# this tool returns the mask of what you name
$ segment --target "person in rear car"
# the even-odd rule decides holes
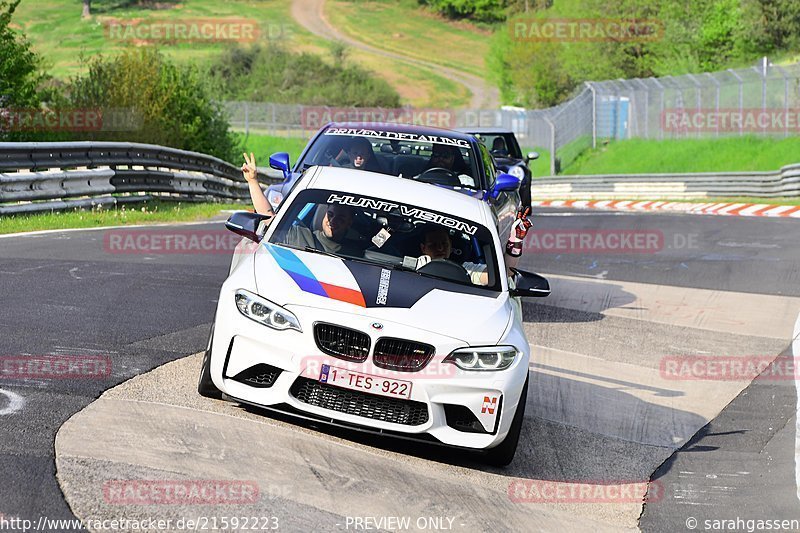
[[[383,172],[379,162],[374,154],[371,143],[365,137],[354,137],[350,142],[347,150],[347,154],[351,162],[343,167],[347,168],[353,168],[375,172]]]

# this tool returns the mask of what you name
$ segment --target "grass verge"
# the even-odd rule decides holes
[[[651,140],[635,139],[613,142],[584,152],[563,170],[563,174],[580,174],[584,175],[601,174],[721,172],[732,171],[770,171],[777,170],[786,165],[800,162],[800,137],[777,138],[764,138],[747,136],[712,139]]]
[[[182,203],[156,200],[152,201],[115,207],[74,210],[59,212],[0,216],[0,234],[59,229],[86,228],[109,226],[119,226],[169,222],[185,222],[206,220],[220,214],[223,209],[250,209],[250,204],[216,203]]]
[[[236,132],[237,138],[241,143],[247,153],[254,153],[256,160],[258,166],[265,167],[269,165],[269,156],[274,153],[279,152],[288,152],[290,156],[290,163],[294,164],[310,139],[295,137],[284,137],[250,132],[248,136],[240,132]]]
[[[523,155],[524,155],[532,151],[537,152],[540,156],[535,160],[529,163],[528,165],[531,170],[533,178],[541,178],[550,176],[550,153],[548,149],[540,147],[534,147],[532,148],[521,148]]]

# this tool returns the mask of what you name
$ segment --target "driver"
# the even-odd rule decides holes
[[[346,236],[353,223],[353,209],[349,206],[333,204],[325,206],[326,211],[321,224],[321,229],[312,231],[306,227],[297,225],[292,226],[287,235],[286,242],[296,246],[307,246],[335,254],[359,257],[363,255],[363,247],[359,246],[358,242]]]
[[[501,137],[496,137],[493,142],[491,152],[493,155],[504,156],[508,156],[508,150],[506,146],[505,140]]]
[[[427,170],[433,168],[442,168],[453,171],[457,174],[467,173],[467,166],[464,161],[460,150],[455,146],[440,144],[433,144],[430,158],[424,169]]]

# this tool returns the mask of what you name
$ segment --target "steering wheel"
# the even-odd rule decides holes
[[[434,167],[424,171],[414,178],[415,180],[427,183],[439,184],[451,186],[461,186],[461,182],[456,172],[452,170],[441,167]],[[435,173],[443,174],[445,179],[441,179],[442,176],[428,175]]]
[[[450,280],[469,284],[471,281],[469,274],[463,266],[455,262],[445,259],[434,259],[417,270],[419,272]]]

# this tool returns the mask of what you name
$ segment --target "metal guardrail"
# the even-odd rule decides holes
[[[0,143],[0,214],[23,213],[138,202],[154,199],[189,201],[249,201],[249,191],[239,168],[217,158],[203,154],[154,145],[116,142],[70,142],[66,143]],[[281,181],[280,173],[258,171],[261,183],[269,184]]]
[[[238,168],[212,156],[154,145],[111,142],[74,142],[70,143],[0,143],[0,215],[140,202],[156,198],[191,202],[221,200],[249,202],[249,192]],[[765,198],[800,197],[800,163],[770,172],[743,172],[676,174],[578,175],[533,179],[531,195],[536,200],[557,199],[660,199],[719,198],[744,196]],[[281,182],[280,172],[259,168],[260,182],[267,184]]]
[[[579,175],[534,179],[531,188],[531,196],[536,200],[557,199],[603,200],[610,199],[640,199],[644,200],[673,199],[741,197],[775,198],[780,197],[800,197],[800,164],[793,164],[772,172],[743,172],[672,174],[585,175]]]

